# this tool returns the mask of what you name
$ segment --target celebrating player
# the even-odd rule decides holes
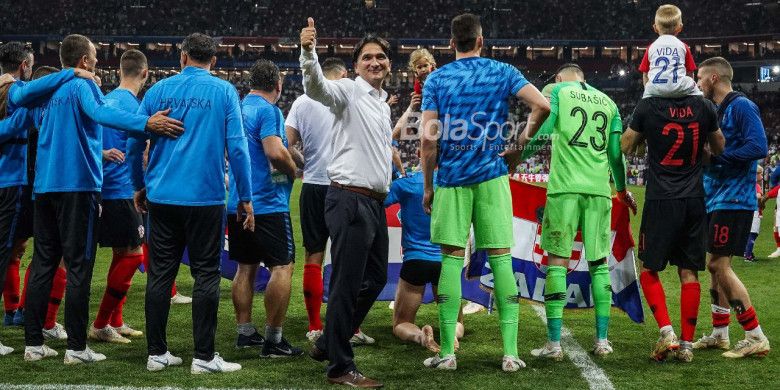
[[[190,371],[194,374],[238,371],[242,365],[227,362],[215,352],[214,342],[217,322],[222,242],[224,238],[225,186],[225,153],[229,159],[235,178],[234,184],[239,194],[237,214],[246,230],[254,229],[247,141],[243,131],[238,95],[234,87],[226,81],[211,76],[209,72],[216,62],[216,42],[207,35],[195,33],[186,37],[181,46],[180,62],[182,69],[181,74],[159,81],[147,91],[139,108],[139,113],[150,113],[160,109],[170,110],[172,117],[180,118],[188,130],[182,138],[175,140],[152,136],[147,169],[144,178],[141,161],[145,143],[134,139],[128,147],[136,207],[149,210],[149,249],[150,255],[145,308],[148,351],[147,367],[148,371],[160,371],[171,365],[180,365],[183,361],[168,350],[166,330],[171,301],[170,294],[186,245],[194,284],[192,314],[193,324],[194,354]]]
[[[713,332],[697,341],[695,348],[719,348],[726,349],[730,346],[728,328],[730,310],[734,310],[738,321],[745,331],[745,338],[737,343],[732,350],[722,353],[725,358],[740,358],[753,355],[764,356],[770,351],[770,344],[763,332],[746,288],[732,268],[731,263],[733,255],[742,255],[749,237],[753,213],[757,206],[755,191],[755,180],[758,160],[767,156],[767,139],[757,106],[741,93],[732,90],[733,69],[728,61],[719,56],[703,61],[698,72],[699,86],[707,98],[713,100],[718,106],[718,121],[726,140],[726,148],[722,155],[716,156],[705,170],[704,181],[707,205],[707,237],[708,269],[711,275],[712,316]]]
[[[596,339],[593,354],[606,355],[613,351],[607,337],[612,297],[608,260],[610,253],[611,210],[612,206],[609,178],[611,169],[619,199],[636,212],[636,204],[630,192],[626,191],[625,162],[620,149],[620,138],[623,128],[618,108],[609,97],[586,83],[582,69],[577,64],[565,64],[557,71],[555,87],[551,91],[551,111],[540,132],[552,134],[553,143],[550,174],[542,227],[541,247],[549,254],[545,288],[548,340],[544,347],[530,351],[533,356],[562,360],[564,355],[560,345],[563,310],[566,303],[566,281],[567,267],[577,231],[581,229],[585,252],[592,280],[592,301],[595,307]],[[520,144],[526,144],[535,134],[520,134]],[[544,128],[553,127],[552,131]]]
[[[33,361],[56,355],[55,351],[44,345],[42,330],[51,282],[63,256],[67,270],[66,328],[68,335],[68,345],[64,359],[65,364],[78,364],[105,360],[105,355],[94,352],[86,344],[90,288],[96,248],[93,233],[98,217],[98,199],[102,184],[101,154],[102,136],[99,125],[141,133],[146,130],[167,136],[178,136],[183,130],[179,121],[166,117],[162,111],[151,116],[132,114],[106,105],[102,93],[93,81],[77,79],[63,84],[48,101],[39,137],[39,148],[36,160],[34,229],[35,245],[29,284],[25,321],[25,359]],[[60,58],[64,68],[77,68],[93,71],[97,62],[95,46],[86,37],[74,34],[63,39],[60,51]]]
[[[244,230],[237,217],[239,194],[237,186],[231,186],[228,199],[228,230],[230,246],[230,257],[238,262],[238,270],[233,281],[232,294],[236,315],[238,336],[236,347],[249,347],[262,344],[261,357],[289,357],[302,355],[304,350],[291,346],[283,336],[282,327],[289,303],[295,256],[295,247],[289,210],[289,201],[296,170],[296,165],[287,149],[287,140],[284,128],[284,120],[281,110],[275,106],[282,92],[282,81],[278,66],[267,60],[258,60],[250,70],[250,91],[242,103],[242,117],[248,140],[252,175],[252,201],[255,206],[255,228],[254,232]],[[255,277],[261,261],[270,269],[271,274],[264,296],[266,315],[265,338],[261,337],[251,322]],[[235,174],[231,166],[230,173],[232,183]]]
[[[534,86],[527,81],[520,71],[510,65],[479,57],[484,43],[479,16],[464,14],[453,18],[451,45],[456,51],[456,61],[441,67],[428,77],[423,90],[422,149],[421,161],[424,174],[424,190],[423,207],[431,216],[431,242],[441,245],[442,261],[438,291],[441,350],[439,354],[424,361],[425,366],[440,369],[453,370],[457,368],[454,345],[461,298],[461,274],[469,232],[473,222],[476,248],[487,250],[489,263],[495,277],[494,288],[499,314],[503,348],[502,370],[515,371],[526,365],[517,354],[518,292],[509,249],[513,245],[512,206],[506,163],[501,156],[506,137],[501,132],[508,120],[508,97],[515,95],[532,108],[528,129],[534,134],[549,113],[549,103]],[[433,173],[438,161],[438,169],[434,202]]]
[[[101,247],[112,247],[113,256],[107,277],[106,288],[95,320],[88,333],[88,337],[93,340],[124,344],[131,341],[128,337],[138,337],[144,334],[123,323],[123,307],[136,270],[143,260],[142,244],[144,233],[142,218],[133,205],[133,191],[128,164],[124,164],[127,151],[127,133],[108,127],[103,127],[103,184],[101,194],[102,198],[98,232],[98,242]],[[106,104],[133,113],[137,111],[139,105],[138,94],[148,79],[148,66],[146,56],[138,50],[127,50],[120,58],[120,86],[106,96]]]
[[[416,342],[436,354],[441,351],[434,339],[433,328],[429,325],[425,325],[421,328],[415,324],[416,315],[422,301],[426,285],[431,284],[435,296],[441,271],[441,254],[440,247],[430,242],[430,217],[422,207],[423,191],[423,176],[421,172],[415,172],[405,177],[395,180],[392,184],[385,202],[386,207],[395,204],[400,204],[400,219],[402,226],[402,234],[403,262],[396,292],[393,316],[393,334],[401,340]],[[464,331],[461,312],[458,318],[455,343],[463,337]]]
[[[692,346],[700,299],[700,287],[697,271],[703,271],[705,254],[704,241],[706,215],[702,171],[702,160],[706,153],[706,146],[715,155],[723,150],[724,140],[717,124],[715,107],[699,95],[674,99],[655,97],[643,99],[637,105],[629,127],[622,136],[621,147],[624,153],[631,153],[642,140],[647,140],[649,167],[647,174],[647,189],[640,230],[639,254],[642,264],[640,283],[646,299],[660,330],[660,337],[651,354],[652,359],[662,361],[677,350],[676,357],[685,363],[693,359]],[[667,263],[677,266],[681,285],[680,301],[681,311],[681,343],[677,337],[670,322],[664,290],[657,273],[666,268]]]

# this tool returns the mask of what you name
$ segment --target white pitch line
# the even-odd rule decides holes
[[[614,386],[605,373],[588,355],[581,345],[574,339],[570,331],[565,327],[561,327],[561,345],[565,353],[569,358],[580,370],[581,374],[588,383],[591,390],[615,390]],[[543,306],[535,304],[530,304],[534,311],[546,325],[547,323],[546,313]]]

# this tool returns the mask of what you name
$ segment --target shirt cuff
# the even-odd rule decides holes
[[[316,49],[312,47],[312,50],[308,51],[301,47],[301,54],[299,58],[299,59],[301,66],[307,65],[311,63],[312,62],[317,62],[317,58]]]

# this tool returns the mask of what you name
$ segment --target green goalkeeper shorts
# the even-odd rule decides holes
[[[544,211],[542,229],[541,248],[551,254],[567,259],[571,257],[572,248],[578,229],[582,231],[582,240],[584,247],[584,258],[590,261],[597,260],[607,257],[610,253],[611,242],[611,212],[612,202],[609,197],[571,193],[548,194]]]
[[[508,176],[504,175],[484,182],[472,185],[459,187],[436,187],[432,209],[431,228],[431,242],[465,249],[470,230],[473,222],[475,243],[476,249],[496,249],[509,248],[514,244],[512,199],[509,185]]]

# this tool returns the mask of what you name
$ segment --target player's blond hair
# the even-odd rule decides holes
[[[733,78],[733,69],[729,62],[725,58],[721,57],[712,57],[702,62],[699,66],[701,68],[711,68],[719,76],[720,80],[726,82],[730,84]]]
[[[416,70],[415,65],[418,61],[422,59],[426,59],[429,63],[435,67],[436,63],[435,59],[431,53],[425,48],[421,48],[415,50],[411,53],[408,65],[409,69],[413,72]]]
[[[657,29],[660,34],[674,34],[676,29],[682,25],[682,12],[677,6],[669,4],[665,4],[660,6],[656,12],[654,22]]]

